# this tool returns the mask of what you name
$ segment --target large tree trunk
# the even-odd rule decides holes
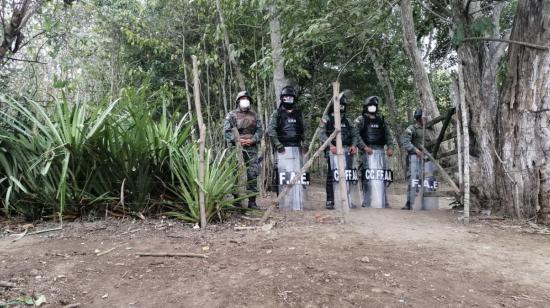
[[[537,49],[515,44],[509,47],[508,75],[500,99],[498,122],[499,133],[498,138],[498,150],[505,165],[498,172],[497,190],[502,202],[500,206],[505,209],[511,208],[506,205],[514,202],[520,213],[515,213],[525,218],[533,218],[539,209],[540,222],[550,223],[550,64],[550,51]],[[532,43],[543,46],[550,46],[550,0],[523,0],[519,2],[510,40]]]
[[[411,5],[410,0],[400,0],[401,20],[403,35],[403,46],[412,64],[412,68],[414,80],[419,98],[425,110],[425,115],[429,118],[434,118],[440,115],[440,113],[434,98],[428,76],[420,52],[417,47],[415,29]],[[441,129],[441,123],[435,126],[437,133]]]
[[[275,97],[279,97],[280,93],[282,89],[288,83],[285,77],[284,66],[284,59],[282,54],[283,50],[282,46],[281,37],[279,18],[278,12],[275,3],[268,6],[270,17],[270,31],[272,52],[273,70],[273,81],[274,87]],[[277,107],[281,103],[277,99]]]
[[[378,79],[384,90],[385,101],[387,102],[389,109],[389,118],[391,126],[393,129],[393,133],[396,144],[400,154],[401,155],[399,160],[401,165],[401,171],[406,171],[406,152],[401,150],[401,145],[400,138],[404,130],[404,128],[397,119],[399,112],[395,98],[395,94],[391,80],[390,80],[388,72],[379,59],[378,53],[374,48],[367,47],[367,52],[373,64]]]
[[[498,90],[496,80],[498,63],[504,54],[506,45],[501,42],[485,42],[476,41],[463,43],[457,50],[459,61],[461,61],[465,86],[464,93],[467,106],[470,111],[468,120],[471,142],[470,146],[471,164],[471,171],[472,203],[473,207],[499,208],[499,198],[496,188],[496,172],[495,141],[496,125],[495,116],[498,104]],[[455,13],[453,17],[453,24],[460,25],[464,28],[466,36],[477,36],[470,32],[470,25],[480,18],[485,17],[481,13],[479,2],[471,2],[467,0],[452,0],[452,9]],[[497,5],[493,10],[493,20],[496,26],[493,32],[484,34],[487,37],[498,37],[498,20],[503,5]]]

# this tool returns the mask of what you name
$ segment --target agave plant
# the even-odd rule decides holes
[[[205,179],[203,185],[198,183],[199,153],[198,146],[194,145],[191,147],[175,149],[171,154],[171,170],[174,175],[176,180],[173,184],[172,189],[174,193],[179,199],[183,201],[182,205],[175,207],[177,211],[168,212],[167,215],[190,222],[200,222],[199,199],[199,190],[202,189],[205,194],[205,200],[206,218],[209,221],[215,218],[220,218],[223,213],[230,210],[235,209],[234,204],[235,200],[232,195],[236,192],[237,164],[234,153],[225,150],[219,153],[215,153],[211,150],[207,150],[205,154]]]
[[[64,99],[55,103],[55,112],[49,113],[45,107],[31,100],[27,100],[23,103],[10,97],[4,96],[0,98],[8,107],[0,112],[0,120],[7,131],[0,135],[0,143],[2,147],[0,153],[0,162],[4,176],[5,187],[4,198],[4,210],[8,215],[11,201],[33,200],[41,204],[53,205],[56,213],[61,217],[69,195],[74,203],[86,194],[87,189],[82,187],[82,179],[89,178],[89,174],[81,177],[82,166],[81,161],[87,163],[95,160],[87,155],[102,129],[107,117],[116,104],[116,100],[109,104],[103,109],[97,109],[89,112],[84,104],[71,105]]]

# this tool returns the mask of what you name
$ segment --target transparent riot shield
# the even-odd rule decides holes
[[[432,162],[428,160],[424,160],[424,183],[420,183],[421,181],[420,166],[421,162],[416,155],[409,155],[409,165],[411,174],[409,182],[411,186],[410,193],[410,205],[413,210],[429,210],[438,209],[439,207],[438,197],[424,197],[421,203],[416,201],[419,197],[420,190],[424,188],[424,192],[430,192],[437,191],[439,184],[434,174],[434,167]]]
[[[285,153],[277,153],[279,192],[280,194],[290,182],[295,175],[302,169],[302,155],[299,147],[285,147]],[[298,211],[303,210],[304,197],[305,193],[305,188],[309,183],[308,174],[303,174],[302,176],[290,190],[286,196],[279,202],[279,209],[290,210],[294,210]]]
[[[434,165],[431,161],[427,160],[424,164],[425,175],[424,176],[424,192],[433,192],[437,191],[439,184],[435,176]],[[435,210],[439,209],[439,197],[430,197],[424,196],[422,204],[422,210]]]
[[[353,208],[352,195],[352,186],[358,186],[359,178],[358,170],[353,168],[353,156],[349,154],[349,149],[345,148],[345,173],[342,177],[338,174],[337,159],[337,155],[331,153],[329,154],[331,169],[331,173],[333,177],[333,185],[334,199],[336,204],[341,199],[339,186],[339,182],[341,179],[346,181],[346,191],[348,203],[348,208]]]
[[[363,184],[363,207],[384,208],[389,207],[387,200],[386,188],[389,183],[393,182],[393,173],[386,158],[384,150],[380,149],[381,150],[373,150],[372,155],[363,154],[363,174],[362,178]]]

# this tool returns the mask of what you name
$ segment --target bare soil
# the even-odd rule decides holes
[[[201,231],[174,220],[108,220],[67,223],[62,231],[26,236],[14,242],[17,237],[4,232],[0,240],[0,281],[15,284],[15,288],[0,287],[0,303],[13,301],[21,295],[44,296],[48,302],[41,307],[63,307],[74,303],[82,307],[550,307],[550,235],[526,233],[528,226],[506,221],[473,220],[468,226],[458,220],[460,215],[443,204],[443,209],[429,212],[399,211],[403,202],[402,187],[394,187],[390,202],[392,209],[352,209],[346,225],[339,222],[339,212],[323,210],[324,191],[318,184],[310,195],[317,209],[296,213],[275,212],[272,221],[277,224],[269,231],[259,230],[235,231],[233,227],[255,224],[252,220],[236,217],[232,220]],[[203,253],[209,258],[163,257],[138,257],[137,252]],[[13,222],[3,222],[3,230],[20,230],[21,225]],[[51,222],[35,226],[36,230],[55,227]],[[265,207],[274,197],[261,199],[260,205]]]

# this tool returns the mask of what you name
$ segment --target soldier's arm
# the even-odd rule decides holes
[[[358,148],[362,150],[363,149],[367,146],[361,136],[360,133],[363,128],[363,116],[358,116],[354,122],[354,128],[356,131],[354,134],[355,138],[357,139],[356,143]]]
[[[259,144],[261,141],[263,134],[263,127],[260,119],[258,114],[256,122],[256,131],[254,135],[253,140],[255,144]]]
[[[229,142],[233,142],[235,141],[235,137],[232,131],[233,125],[233,118],[231,114],[232,113],[228,113],[224,120],[223,128],[224,132],[224,136],[225,140]]]
[[[402,138],[402,142],[403,146],[408,153],[412,153],[412,152],[416,151],[416,147],[412,144],[412,140],[414,133],[414,128],[412,125],[408,127],[407,128],[404,132]]]
[[[328,116],[323,116],[320,121],[319,128],[319,139],[321,143],[324,143],[328,138],[327,132],[326,130],[326,126],[328,122],[329,118]]]
[[[280,149],[278,148],[284,147],[278,138],[277,133],[277,111],[275,110],[271,115],[267,131],[267,133],[275,149]]]

